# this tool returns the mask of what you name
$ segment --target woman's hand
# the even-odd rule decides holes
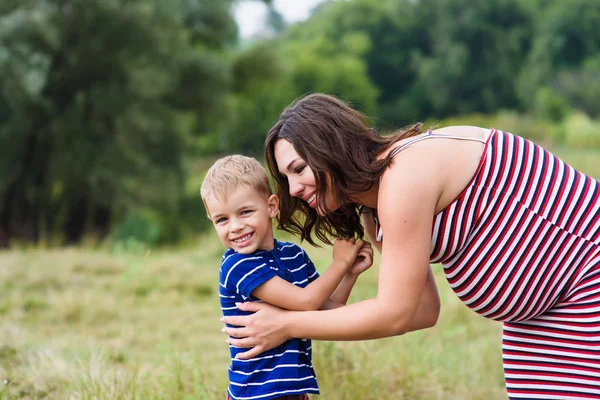
[[[238,326],[238,328],[229,327],[225,327],[221,330],[231,337],[226,341],[233,346],[245,348],[250,347],[253,348],[243,353],[237,354],[236,358],[241,359],[249,359],[257,356],[265,351],[269,350],[276,347],[291,338],[285,330],[285,324],[283,323],[285,316],[289,312],[266,303],[253,302],[237,303],[238,310],[254,312],[254,314],[243,316],[226,316],[220,319],[226,324]]]
[[[371,267],[373,262],[373,250],[372,245],[368,242],[363,242],[361,247],[359,250],[355,260],[353,264],[347,272],[357,277],[359,275]]]
[[[355,238],[343,239],[345,238],[338,238],[334,240],[333,249],[333,261],[338,261],[347,268],[350,268],[355,262],[358,253],[364,243],[362,240],[355,241]]]

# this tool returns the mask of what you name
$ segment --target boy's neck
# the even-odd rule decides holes
[[[269,245],[262,247],[261,247],[256,250],[260,250],[271,251],[275,248],[275,241],[272,229],[269,234],[270,238]]]

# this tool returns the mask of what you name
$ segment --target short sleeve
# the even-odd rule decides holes
[[[308,279],[308,283],[310,283],[317,279],[319,276],[319,274],[316,269],[313,263],[309,257],[304,249],[302,249],[303,253],[304,261],[306,264],[307,275]]]
[[[267,264],[262,256],[248,256],[237,254],[225,259],[221,267],[220,280],[221,285],[231,292],[234,292],[246,297],[250,297],[253,290],[257,287],[277,275]]]

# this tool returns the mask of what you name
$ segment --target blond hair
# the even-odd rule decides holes
[[[217,160],[209,169],[201,185],[200,194],[204,202],[210,196],[222,199],[226,199],[227,194],[240,186],[248,186],[254,189],[268,197],[273,193],[269,181],[267,173],[263,166],[254,158],[241,155],[230,155]]]

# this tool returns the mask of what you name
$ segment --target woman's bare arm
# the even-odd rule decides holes
[[[436,323],[439,312],[439,299],[429,264],[433,216],[441,188],[430,165],[422,165],[422,158],[407,155],[397,160],[381,181],[378,203],[378,211],[384,234],[377,297],[332,310],[300,312],[283,312],[272,307],[261,305],[249,305],[248,310],[260,310],[253,315],[242,317],[227,317],[224,321],[243,328],[226,328],[223,330],[231,335],[230,343],[239,347],[255,347],[239,357],[250,358],[293,337],[327,340],[357,340],[372,339],[401,334],[409,331],[432,326]]]

